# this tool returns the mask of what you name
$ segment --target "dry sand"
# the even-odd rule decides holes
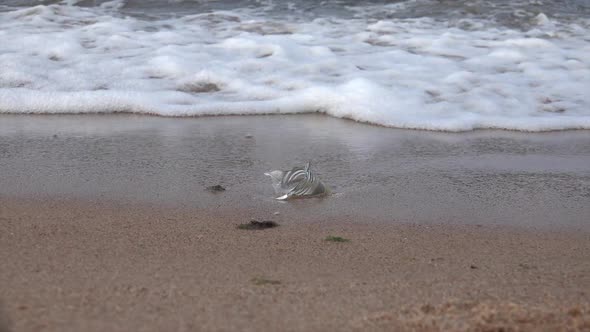
[[[178,208],[101,202],[1,200],[0,216],[0,295],[3,305],[0,315],[0,331],[228,331],[443,330],[514,331],[590,330],[590,234],[581,232],[537,231],[506,226],[386,224],[342,218],[301,223],[294,219],[268,230],[239,230],[236,226],[247,218],[238,210],[216,213]],[[330,234],[351,240],[343,243],[324,241]]]

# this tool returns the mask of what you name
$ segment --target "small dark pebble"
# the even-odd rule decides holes
[[[222,192],[226,190],[223,186],[219,185],[213,185],[215,186],[211,186],[207,187],[207,190],[213,192]]]
[[[568,315],[572,316],[573,317],[577,317],[582,315],[582,313],[581,309],[577,308],[572,308],[569,310],[568,311]]]
[[[521,268],[527,270],[536,268],[535,266],[529,265],[525,263],[520,263],[519,266]]]
[[[253,230],[261,230],[265,229],[272,228],[279,226],[276,222],[272,221],[262,221],[252,220],[248,223],[238,225],[238,229]]]
[[[478,269],[478,267],[474,265],[470,265],[470,268],[473,269]]]
[[[251,280],[254,284],[259,286],[266,285],[280,285],[281,283],[282,282],[278,280],[274,280],[263,278],[255,278]]]
[[[430,314],[434,312],[435,311],[435,307],[430,304],[425,304],[420,308],[422,312],[426,314]]]

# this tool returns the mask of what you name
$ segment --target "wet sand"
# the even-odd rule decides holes
[[[238,206],[259,219],[277,211],[288,217],[295,214],[298,219],[315,220],[318,216],[331,217],[349,216],[368,220],[424,223],[497,224],[543,228],[590,229],[590,131],[531,133],[500,131],[480,131],[464,133],[449,133],[403,130],[377,127],[318,115],[187,118],[181,119],[122,115],[92,116],[4,116],[0,117],[0,197],[45,198],[71,197],[154,204],[168,204],[208,210]],[[334,193],[328,200],[301,200],[287,205],[275,201],[269,179],[262,173],[274,169],[289,169],[296,165],[302,165],[312,160],[313,168]],[[219,184],[229,189],[222,195],[212,195],[203,188]]]
[[[176,119],[124,116],[0,117],[0,331],[209,331],[442,330],[590,330],[590,187],[590,133],[585,131],[537,134],[486,131],[460,134],[402,131],[368,126],[319,116]],[[272,200],[272,188],[261,172],[313,159],[321,176],[336,192],[331,197],[282,203]],[[266,230],[240,230],[236,226],[253,218],[276,220],[281,226]],[[219,182],[228,189],[216,195],[204,189]],[[338,236],[351,240],[343,243],[325,241],[327,236]]]

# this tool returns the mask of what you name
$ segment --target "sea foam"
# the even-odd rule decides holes
[[[454,131],[490,128],[530,131],[590,129],[590,20],[585,18],[563,21],[543,13],[530,17],[525,28],[514,28],[497,24],[485,18],[466,18],[445,21],[428,17],[387,19],[374,14],[380,10],[398,11],[401,4],[356,8],[353,17],[272,16],[254,8],[212,11],[205,13],[155,17],[129,16],[119,12],[122,2],[109,2],[97,7],[79,7],[71,3],[7,9],[0,13],[0,113],[100,113],[125,112],[172,116],[189,116],[235,114],[277,114],[318,112],[333,116],[390,127]]]

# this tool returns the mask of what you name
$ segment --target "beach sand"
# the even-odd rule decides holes
[[[590,330],[590,234],[549,231],[540,232],[504,227],[368,223],[340,218],[300,224],[295,220],[267,230],[239,230],[236,226],[246,220],[239,210],[220,215],[208,215],[201,212],[163,207],[65,201],[3,202],[0,238],[0,280],[5,319],[12,322],[7,331],[180,331],[203,330],[219,331],[456,330],[502,331],[519,330]],[[324,239],[329,236],[341,236],[350,242],[329,242]]]
[[[232,117],[185,119],[121,116],[2,116],[0,127],[0,331],[333,331],[450,330],[489,331],[590,330],[590,162],[590,134],[586,131],[537,134],[488,131],[458,134],[392,130],[317,116],[289,117]],[[329,197],[281,203],[273,200],[272,188],[262,172],[312,159],[321,177],[335,192]],[[242,230],[236,226],[251,219],[274,220],[281,226],[264,230]],[[212,194],[205,187],[221,183],[228,190]],[[325,241],[331,235],[350,240],[343,242]]]

